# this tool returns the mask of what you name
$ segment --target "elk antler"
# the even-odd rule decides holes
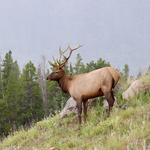
[[[58,66],[58,62],[53,56],[53,64],[50,60],[49,63],[53,68],[57,68]]]
[[[80,48],[81,47],[83,46],[81,45],[80,45],[77,47],[72,49],[69,45],[68,48],[62,53],[64,54],[67,50],[71,51],[69,52],[69,56],[67,57],[63,55],[64,59],[64,62],[60,64],[61,69],[63,67],[64,67],[67,62],[71,56],[72,52]]]
[[[62,50],[60,46],[59,51],[59,56],[60,54],[59,59],[55,59],[53,56],[53,59],[54,63],[50,62],[49,62],[51,66],[54,66],[52,67],[59,69],[57,68],[61,68],[64,67],[67,62],[71,56],[72,52],[80,48],[82,45],[80,45],[77,47],[72,49],[69,45],[67,48],[68,49]],[[69,51],[67,50],[71,51],[69,52],[69,56],[68,57],[64,56],[65,52]],[[62,55],[64,60],[60,60],[62,59]]]

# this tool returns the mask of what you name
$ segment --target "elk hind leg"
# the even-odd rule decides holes
[[[110,114],[110,112],[114,104],[115,99],[112,91],[110,92],[108,92],[104,93],[104,95],[107,100],[109,106],[108,113],[108,117]]]
[[[82,120],[81,121],[82,108],[82,102],[77,102],[77,106],[78,116],[79,124],[81,124]]]
[[[83,106],[84,118],[84,123],[86,123],[87,113],[87,109],[88,105],[87,104],[87,100],[84,100],[83,102]]]

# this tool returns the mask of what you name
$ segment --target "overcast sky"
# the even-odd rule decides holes
[[[23,66],[28,60],[32,60],[37,66],[41,60],[41,56],[44,54],[49,61],[53,55],[57,57],[57,51],[59,46],[66,47],[68,43],[73,46],[80,44],[85,45],[77,51],[82,55],[84,61],[88,62],[94,59],[95,60],[101,57],[109,62],[116,67],[122,69],[125,63],[129,64],[131,74],[136,74],[139,70],[143,70],[150,65],[150,0],[0,0],[0,55],[4,56],[4,55],[8,50],[12,50],[14,58],[18,60],[19,65]],[[70,60],[74,61],[74,55]]]

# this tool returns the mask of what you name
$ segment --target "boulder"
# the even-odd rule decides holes
[[[71,96],[67,101],[63,109],[60,113],[60,117],[62,118],[72,113],[75,113],[76,115],[77,111],[76,102]]]
[[[63,109],[60,113],[60,117],[62,118],[66,116],[67,116],[72,113],[77,114],[77,109],[76,102],[71,96],[67,101]],[[97,100],[95,99],[89,99],[88,102],[88,107],[92,107],[90,106],[94,105],[94,102]],[[108,109],[108,104],[106,99],[104,99],[103,103],[103,107],[106,109]],[[113,105],[117,105],[117,103],[115,99],[115,104]]]
[[[147,84],[140,80],[136,80],[132,82],[128,89],[124,92],[122,94],[123,99],[128,100],[132,98],[142,92],[148,92],[150,89],[150,85]]]
[[[62,118],[72,113],[77,114],[77,107],[76,102],[71,96],[67,101],[63,109],[60,113],[60,117]],[[88,102],[88,106],[92,106],[92,105],[95,101],[95,99],[89,99]]]

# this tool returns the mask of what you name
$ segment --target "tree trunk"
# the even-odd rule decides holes
[[[45,64],[45,58],[43,55],[42,59],[42,63],[39,65],[38,70],[38,75],[39,85],[41,90],[43,102],[43,105],[45,116],[48,116],[49,112],[48,111],[48,101],[47,90],[46,79],[45,66],[46,62]]]

